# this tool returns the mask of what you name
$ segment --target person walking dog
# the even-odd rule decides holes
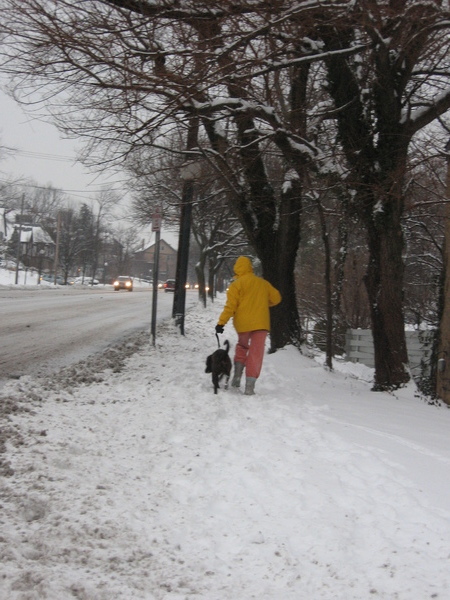
[[[279,291],[264,279],[254,274],[251,260],[245,256],[240,256],[236,261],[234,268],[235,277],[228,290],[226,302],[215,329],[216,333],[224,333],[224,327],[231,317],[238,336],[238,341],[235,349],[234,362],[234,373],[231,385],[239,388],[244,370],[246,375],[245,395],[254,395],[255,383],[260,374],[264,355],[265,341],[270,328],[270,313],[269,308],[281,303],[281,295]]]

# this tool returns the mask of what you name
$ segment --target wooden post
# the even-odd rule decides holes
[[[15,283],[17,286],[19,277],[19,271],[21,251],[22,224],[23,219],[24,205],[24,196],[22,194],[20,219],[18,235],[17,251],[16,260]]]

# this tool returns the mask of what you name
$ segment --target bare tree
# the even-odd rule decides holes
[[[204,304],[208,295],[212,301],[216,292],[216,278],[223,264],[229,257],[236,258],[238,252],[248,245],[241,226],[227,201],[227,191],[214,186],[214,182],[210,180],[203,180],[197,191],[196,201],[194,205],[193,218],[193,235],[199,247],[200,253],[199,260],[196,266],[196,270],[199,287],[199,295]],[[206,271],[209,275],[206,281]]]
[[[324,61],[327,71],[328,90],[334,102],[339,130],[338,140],[344,152],[349,170],[347,182],[355,191],[353,206],[366,230],[369,255],[366,283],[370,303],[375,352],[375,390],[400,386],[409,379],[404,328],[403,299],[404,265],[402,258],[404,247],[402,219],[404,209],[408,151],[412,138],[450,108],[450,67],[447,49],[449,22],[445,2],[415,2],[400,0],[383,3],[367,0],[353,5],[348,14],[336,12],[335,19],[318,27],[318,36],[326,53]],[[366,48],[364,52],[351,57],[341,52],[362,43]]]
[[[106,228],[108,219],[111,218],[111,210],[118,203],[119,199],[118,195],[113,191],[102,191],[98,194],[96,199],[97,207],[97,213],[93,221],[92,252],[92,275],[91,284],[93,285],[99,265],[99,258],[101,250],[103,234]]]
[[[132,273],[132,264],[133,256],[139,245],[139,234],[135,227],[114,227],[102,237],[102,247],[103,263],[108,261],[108,270],[111,276],[125,275]]]
[[[65,132],[90,139],[85,158],[97,166],[118,165],[143,146],[166,147],[166,135],[175,128],[186,127],[192,115],[200,121],[209,143],[191,147],[188,154],[208,160],[229,190],[230,202],[262,264],[263,274],[282,291],[283,305],[273,310],[273,347],[301,338],[294,286],[294,269],[300,237],[301,201],[307,169],[326,170],[328,149],[320,147],[317,131],[332,119],[338,123],[336,143],[342,149],[348,186],[354,190],[352,206],[366,230],[369,255],[366,283],[369,297],[375,348],[376,373],[375,390],[401,386],[408,378],[402,302],[404,268],[402,258],[404,241],[401,228],[408,149],[413,136],[450,108],[449,65],[446,49],[450,21],[445,2],[414,2],[410,0],[321,2],[277,0],[266,2],[186,0],[182,3],[139,0],[102,0],[82,3],[66,0],[2,0],[5,35],[3,70],[8,70],[23,94],[37,88]],[[312,99],[316,89],[326,87],[330,101],[317,106]],[[268,158],[276,155],[283,168],[273,177]],[[57,111],[61,103],[75,110]]]
[[[305,166],[317,152],[305,138],[304,101],[308,70],[302,65],[267,70],[266,55],[275,61],[305,53],[297,44],[298,28],[283,41],[283,33],[289,18],[278,18],[278,8],[263,3],[250,11],[245,2],[230,12],[226,2],[217,2],[213,12],[211,2],[188,3],[182,8],[146,2],[94,2],[88,3],[9,0],[3,4],[10,34],[4,47],[8,56],[3,68],[19,75],[13,82],[25,93],[23,73],[27,73],[34,89],[40,89],[49,107],[53,99],[52,116],[68,134],[86,136],[90,141],[85,157],[90,163],[102,166],[117,164],[141,148],[149,145],[165,147],[165,136],[175,127],[184,126],[189,114],[197,114],[206,133],[208,146],[199,146],[195,153],[211,163],[229,189],[231,203],[262,263],[264,275],[282,290],[284,309],[274,311],[273,343],[275,347],[299,337],[293,273],[299,236],[300,192]],[[278,196],[265,168],[264,153],[269,150],[282,156],[287,165],[277,177],[293,169],[298,175]],[[78,111],[57,112],[60,101]],[[269,36],[260,29],[264,26],[274,30],[275,35]],[[221,121],[230,128],[219,127]]]
[[[82,237],[79,217],[74,208],[65,208],[59,211],[60,215],[59,221],[60,225],[59,260],[59,267],[61,268],[65,284],[67,284],[69,275],[70,275],[77,263],[78,256],[81,249]]]
[[[45,228],[51,228],[51,224],[54,220],[58,210],[62,209],[68,202],[68,198],[62,191],[50,186],[46,186],[32,185],[27,191],[27,213],[31,215],[33,222],[37,222]]]
[[[180,177],[180,168],[182,164],[182,158],[180,154],[159,148],[148,147],[136,152],[127,160],[126,167],[131,176],[129,186],[132,196],[131,217],[143,226],[147,226],[152,223],[152,218],[156,211],[161,213],[165,229],[174,230],[178,229],[180,218],[180,210],[182,202],[182,181]],[[182,142],[178,137],[170,136],[172,140],[171,147],[179,147]]]
[[[194,197],[192,201],[192,234],[198,246],[199,256],[195,267],[200,299],[206,304],[207,295],[214,299],[216,276],[225,260],[231,255],[235,257],[239,247],[246,248],[248,244],[238,220],[228,201],[228,188],[218,182],[216,174],[207,161],[201,161],[201,170],[196,180]],[[179,226],[182,201],[181,192],[183,184],[180,177],[180,173],[183,167],[181,156],[176,153],[149,148],[142,151],[128,162],[128,168],[136,177],[132,184],[133,196],[132,210],[134,218],[143,225],[149,225],[157,207],[161,210],[166,228]],[[170,146],[174,148],[180,145],[181,141],[174,132]]]

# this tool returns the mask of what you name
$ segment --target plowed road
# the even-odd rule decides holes
[[[152,288],[137,288],[131,293],[127,291],[115,292],[110,286],[100,288],[64,288],[20,289],[8,288],[0,289],[0,381],[42,371],[52,371],[82,359],[105,348],[138,330],[148,329],[150,334],[152,303]],[[172,313],[173,294],[158,292],[157,321],[170,317]],[[197,295],[193,292],[187,294],[186,306],[196,301]]]

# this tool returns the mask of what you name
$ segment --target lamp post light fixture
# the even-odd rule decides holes
[[[199,177],[201,169],[201,163],[193,161],[183,164],[180,170],[180,175],[183,181],[183,187],[181,208],[179,237],[177,257],[176,278],[173,309],[173,315],[176,324],[180,329],[181,335],[184,335],[185,302],[186,298],[186,288],[189,254],[189,248],[191,228],[192,202],[194,185],[194,181]]]

